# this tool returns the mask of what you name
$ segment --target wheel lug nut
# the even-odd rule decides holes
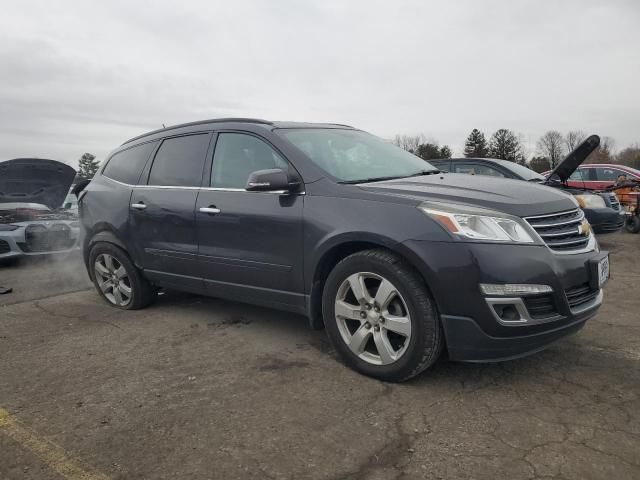
[[[366,312],[362,311],[360,313],[360,317],[362,318],[366,318],[367,314],[366,316]]]
[[[372,306],[369,304],[367,304],[366,307],[368,310],[371,310]]]
[[[377,333],[380,329],[380,326],[378,325],[377,324],[374,328],[374,329]]]
[[[371,328],[371,324],[368,322],[365,323],[365,328],[369,329]]]
[[[379,323],[384,323],[385,321],[384,317],[380,317],[379,321],[381,322]]]
[[[378,306],[375,306],[374,308],[375,312],[380,312],[380,310]]]

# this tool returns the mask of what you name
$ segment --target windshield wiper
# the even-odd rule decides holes
[[[408,176],[409,177],[414,177],[428,175],[443,173],[442,171],[438,170],[424,170]]]
[[[354,184],[374,182],[407,178],[426,175],[441,173],[439,170],[425,170],[410,175],[394,176],[374,177],[362,179],[352,180],[339,181],[338,183],[343,184]]]

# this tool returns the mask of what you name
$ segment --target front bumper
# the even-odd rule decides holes
[[[506,245],[456,242],[435,242],[411,240],[402,244],[411,251],[409,255],[426,280],[436,302],[442,322],[450,358],[454,360],[482,362],[504,360],[535,353],[557,340],[580,329],[588,319],[595,315],[602,302],[603,292],[593,288],[593,273],[588,262],[602,254],[597,251],[577,254],[556,254],[544,245]],[[500,322],[495,310],[478,286],[482,283],[497,284],[528,284],[549,285],[554,292],[543,295],[521,297],[525,306],[531,309],[533,321],[519,324],[507,324]],[[533,315],[537,308],[543,308],[542,315]]]
[[[625,222],[624,210],[617,211],[612,208],[589,208],[584,210],[585,215],[591,226],[594,231],[599,234],[616,232],[622,228]]]
[[[53,241],[48,242],[46,238],[41,235],[37,238],[27,232],[28,225],[21,225],[21,227],[12,231],[4,231],[0,232],[0,260],[7,260],[21,257],[38,256],[56,254],[60,254],[74,251],[80,249],[80,229],[77,227],[69,227],[69,224],[65,222],[68,228],[65,232],[65,238],[60,242],[58,237]],[[48,227],[57,224],[52,222]]]

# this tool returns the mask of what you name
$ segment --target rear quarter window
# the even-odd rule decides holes
[[[137,184],[142,171],[146,163],[158,142],[149,142],[115,153],[109,160],[102,173],[105,176],[116,181],[131,185]]]

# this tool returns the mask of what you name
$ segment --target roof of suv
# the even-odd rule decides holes
[[[263,126],[267,128],[346,128],[351,129],[355,128],[344,124],[322,123],[312,123],[284,121],[269,121],[261,119],[247,118],[223,118],[202,120],[175,125],[152,131],[146,133],[132,138],[121,144],[124,145],[139,139],[162,132],[192,126],[200,126],[210,124],[230,124],[245,123]]]

